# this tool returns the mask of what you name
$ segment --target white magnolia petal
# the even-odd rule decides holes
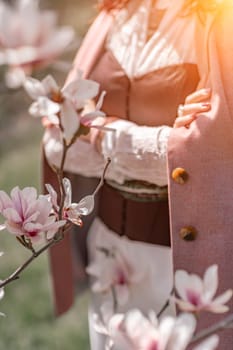
[[[34,212],[32,212],[31,215],[25,218],[24,223],[26,224],[30,222],[35,222],[38,218],[40,214],[40,212],[38,211]]]
[[[219,337],[216,335],[214,335],[210,337],[205,340],[193,349],[194,350],[212,350],[216,349],[219,343]]]
[[[30,236],[30,234],[35,234],[35,235],[43,231],[43,225],[41,223],[37,222],[28,222],[26,223],[25,223],[23,227],[25,231],[25,234]]]
[[[22,228],[21,225],[17,224],[16,224],[13,222],[11,222],[7,221],[6,224],[6,229],[11,233],[15,235],[19,235],[19,236],[24,234],[25,233]]]
[[[70,142],[73,137],[78,130],[80,125],[80,120],[78,114],[75,109],[73,104],[70,101],[66,100],[62,103],[61,110],[61,123],[63,128],[63,132],[66,142]]]
[[[65,208],[64,214],[64,218],[68,220],[74,224],[78,226],[80,226],[82,225],[82,221],[81,219],[79,210],[77,210],[77,206],[78,205],[72,204],[67,208]]]
[[[95,262],[93,262],[89,264],[86,268],[86,272],[91,275],[97,277],[99,277],[101,272],[101,268],[99,264]]]
[[[204,310],[206,310],[210,312],[218,314],[225,313],[229,311],[229,307],[225,305],[221,305],[217,304],[216,306],[215,304],[211,304]]]
[[[203,281],[204,285],[204,300],[207,301],[208,301],[212,299],[216,293],[218,286],[218,266],[216,265],[211,265],[206,271],[204,275]]]
[[[168,316],[163,318],[162,319],[160,323],[157,327],[158,327],[160,341],[159,342],[161,349],[165,349],[166,347],[174,327],[175,322],[175,318]],[[158,324],[158,321],[157,322]]]
[[[49,184],[45,184],[45,186],[50,196],[51,201],[52,205],[57,209],[55,210],[59,209],[57,201],[57,193],[54,189],[52,185]]]
[[[19,215],[20,218],[17,220],[11,219],[10,217],[6,217],[10,220],[11,220],[19,222],[21,221],[21,217],[23,209],[25,202],[24,197],[21,192],[18,186],[16,186],[11,190],[12,206],[17,212],[17,215]],[[19,212],[21,214],[18,214]],[[24,200],[24,205],[23,203]]]
[[[98,314],[94,314],[93,316],[92,314],[93,321],[93,325],[94,329],[97,333],[102,334],[107,336],[108,335],[108,331],[105,324],[101,321],[99,316]]]
[[[230,289],[226,291],[220,295],[216,298],[215,297],[214,301],[211,303],[217,305],[221,304],[225,304],[226,303],[231,299],[233,294],[233,290],[231,289]]]
[[[19,195],[21,195],[21,197],[25,197],[28,201],[28,202],[35,201],[37,197],[37,189],[33,187],[27,187],[23,188],[20,192]],[[15,187],[11,192],[12,199],[14,198],[15,194]]]
[[[187,312],[195,312],[197,310],[196,306],[187,301],[173,297],[171,297],[171,301],[172,300],[177,303],[177,304],[180,309],[181,310]]]
[[[48,121],[52,124],[55,125],[59,126],[57,125],[59,125],[59,120],[58,116],[54,114],[55,115],[51,114],[47,116]]]
[[[79,203],[77,203],[76,209],[78,210],[80,214],[85,216],[90,214],[93,211],[95,203],[93,195],[89,195],[81,199]]]
[[[22,219],[17,211],[13,208],[6,208],[2,213],[5,218],[9,221],[11,221],[15,223],[19,223],[23,220]]]
[[[37,117],[42,117],[57,114],[60,110],[60,105],[50,100],[46,97],[39,97],[36,102],[32,103],[32,104],[29,109],[29,112],[32,116]]]
[[[67,178],[63,178],[63,180],[62,180],[65,192],[65,194],[64,207],[67,208],[71,205],[72,201],[72,188],[70,180]]]
[[[106,94],[106,91],[102,91],[101,95],[100,96],[96,105],[96,110],[100,110],[103,104],[104,98]]]
[[[5,82],[7,87],[11,89],[16,89],[24,85],[26,77],[25,71],[22,68],[18,67],[14,67],[16,68],[11,68],[5,72]]]
[[[63,93],[66,97],[74,102],[77,109],[82,108],[84,107],[86,100],[92,99],[98,94],[99,88],[99,84],[96,82],[89,80],[83,79],[79,79],[81,80],[77,80],[73,81],[64,88]]]
[[[40,96],[45,96],[46,94],[46,92],[42,83],[38,80],[31,77],[27,77],[24,84],[24,88],[28,94],[33,100],[37,100]]]
[[[156,328],[158,328],[159,323],[158,320],[157,316],[155,312],[156,311],[150,310],[148,313],[148,318],[152,325]]]
[[[203,289],[203,282],[201,278],[198,275],[194,274],[190,274],[187,283],[187,289],[195,294],[200,296],[203,295],[204,290]]]
[[[191,339],[194,333],[196,326],[196,320],[194,316],[191,314],[186,313],[179,315],[176,321],[170,338],[166,350],[185,350]]]
[[[119,284],[114,286],[116,293],[118,303],[122,306],[126,304],[129,300],[129,287],[126,285],[119,285]]]
[[[189,275],[186,271],[182,270],[177,270],[175,273],[175,287],[178,294],[181,298],[185,300],[187,299],[186,292],[187,285],[187,281],[189,277]]]
[[[12,206],[12,201],[9,196],[5,191],[0,191],[0,213],[5,209]]]
[[[47,231],[46,235],[47,239],[52,239],[57,232],[58,232],[59,228],[63,227],[66,223],[66,221],[65,220],[61,220],[59,221],[58,221],[52,224],[52,225],[45,228],[45,231]]]
[[[115,314],[110,320],[108,326],[109,334],[114,346],[112,347],[114,348],[122,350],[133,350],[134,346],[131,341],[124,332],[123,327],[124,329],[124,326],[125,316],[121,314]]]
[[[53,35],[48,38],[47,39],[39,49],[39,50],[38,54],[40,58],[45,60],[49,58],[54,58],[60,54],[63,51],[71,44],[74,39],[74,33],[75,35],[73,28],[71,27],[66,26],[65,28],[64,26],[54,32]]]
[[[45,95],[47,95],[51,93],[51,92],[55,92],[59,91],[59,88],[54,78],[50,75],[47,76],[43,79],[41,83],[45,92]]]
[[[94,293],[105,293],[109,291],[111,287],[111,285],[110,281],[100,281],[98,280],[92,284],[91,288]]]
[[[115,335],[116,330],[118,330],[121,323],[123,322],[124,318],[124,314],[115,314],[109,321],[108,327],[110,336],[114,338],[114,333]]]
[[[133,310],[128,312],[125,316],[124,323],[125,333],[125,337],[128,338],[134,347],[140,349],[155,348],[159,348],[160,339],[158,330],[152,326],[148,319],[138,310]]]

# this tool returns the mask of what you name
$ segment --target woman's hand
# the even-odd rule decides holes
[[[101,149],[102,140],[106,132],[109,132],[101,129],[101,128],[108,127],[108,124],[113,122],[117,120],[119,118],[115,117],[97,117],[93,122],[91,127],[89,133],[85,135],[82,135],[79,137],[81,141],[87,142],[93,144],[96,149],[100,154],[102,150]]]
[[[211,89],[201,89],[187,96],[184,105],[180,105],[178,108],[178,115],[173,125],[174,128],[183,127],[183,126],[187,128],[188,128],[193,121],[197,119],[198,113],[207,112],[212,109],[211,108],[210,98],[211,96]]]

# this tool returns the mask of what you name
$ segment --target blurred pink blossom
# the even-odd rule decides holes
[[[4,225],[1,226],[1,229],[6,228],[11,233],[17,236],[25,236],[33,242],[40,240],[43,233],[46,233],[48,239],[52,238],[59,228],[63,226],[66,222],[65,220],[57,221],[55,215],[51,215],[52,205],[49,201],[47,196],[43,195],[37,196],[37,190],[32,187],[27,187],[21,190],[17,186],[11,190],[11,198],[5,191],[0,191],[0,212],[6,220]]]
[[[59,88],[52,76],[48,76],[40,82],[40,81],[30,77],[26,79],[24,86],[28,94],[35,102],[33,102],[29,109],[30,114],[35,117],[46,117],[51,124],[60,126],[62,132],[67,144],[69,144],[72,139],[79,129],[81,124],[89,127],[92,121],[97,117],[106,115],[100,111],[105,93],[102,93],[96,106],[92,112],[84,113],[83,112],[88,101],[96,97],[99,91],[99,84],[91,80],[82,79],[80,72],[77,72],[77,78],[62,89]]]
[[[6,83],[8,87],[13,88],[19,87],[23,84],[26,75],[30,75],[35,68],[45,66],[53,61],[70,45],[74,38],[74,30],[69,26],[57,28],[57,17],[54,11],[39,9],[39,0],[15,0],[14,6],[10,6],[2,1],[0,3],[0,64],[8,65],[8,70],[6,74]]]
[[[110,347],[117,350],[185,350],[190,342],[194,333],[196,326],[196,320],[194,316],[190,314],[182,314],[175,318],[169,316],[165,317],[159,322],[153,313],[150,318],[146,318],[139,310],[132,310],[124,314],[115,314],[109,321],[106,334],[111,338]],[[193,350],[215,350],[218,344],[218,336],[214,335],[209,338],[199,345]]]
[[[212,265],[205,272],[203,280],[196,274],[188,274],[185,270],[180,270],[176,271],[175,276],[175,286],[178,296],[182,299],[174,298],[181,310],[191,312],[199,312],[203,310],[215,313],[223,313],[229,310],[228,306],[223,305],[228,302],[232,296],[233,292],[231,288],[222,294],[214,299],[218,286],[218,269],[217,265]]]
[[[85,271],[92,276],[96,277],[96,281],[92,284],[92,290],[97,293],[105,293],[110,291],[114,288],[116,299],[119,304],[123,305],[129,300],[131,288],[135,287],[137,289],[136,284],[140,282],[145,275],[145,271],[139,268],[138,265],[132,263],[129,251],[127,257],[123,252],[116,248],[109,249],[98,247],[95,260],[92,261]]]
[[[74,224],[79,226],[82,225],[81,216],[85,216],[90,214],[93,211],[94,207],[94,195],[90,195],[86,196],[83,198],[77,203],[72,203],[72,189],[70,180],[67,178],[63,178],[63,180],[62,180],[65,192],[64,206],[62,211],[63,219],[68,220]],[[59,207],[57,201],[57,194],[53,187],[50,184],[46,184],[46,187],[49,194],[52,205],[56,213],[57,211],[58,213]]]

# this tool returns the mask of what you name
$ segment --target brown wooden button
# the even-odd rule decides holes
[[[184,168],[178,167],[176,168],[172,171],[172,178],[176,183],[181,184],[182,184],[186,183],[189,177],[189,176],[187,172]]]
[[[197,230],[192,226],[185,226],[187,227],[183,227],[180,231],[180,233],[179,233],[181,238],[186,241],[194,241],[196,239],[197,235]]]

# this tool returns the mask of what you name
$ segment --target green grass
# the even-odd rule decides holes
[[[29,268],[21,275],[20,279],[5,287],[5,296],[0,302],[0,311],[5,313],[6,317],[0,317],[0,350],[89,350],[87,323],[87,315],[88,293],[81,295],[72,309],[60,318],[54,318],[52,295],[47,253],[35,260]],[[22,188],[26,186],[34,186],[40,190],[40,155],[42,128],[38,120],[33,120],[28,116],[27,109],[30,101],[22,91],[11,95],[0,95],[0,189],[9,192],[15,186]],[[41,1],[49,8],[59,9],[61,21],[66,24],[73,24],[81,36],[85,31],[89,20],[93,15],[91,8],[94,1],[88,0],[71,0],[68,7],[64,1]],[[3,230],[0,234],[0,251],[4,251],[4,255],[0,259],[0,279],[6,277],[25,261],[29,254],[16,240],[14,236]],[[58,77],[62,82],[65,77]]]

